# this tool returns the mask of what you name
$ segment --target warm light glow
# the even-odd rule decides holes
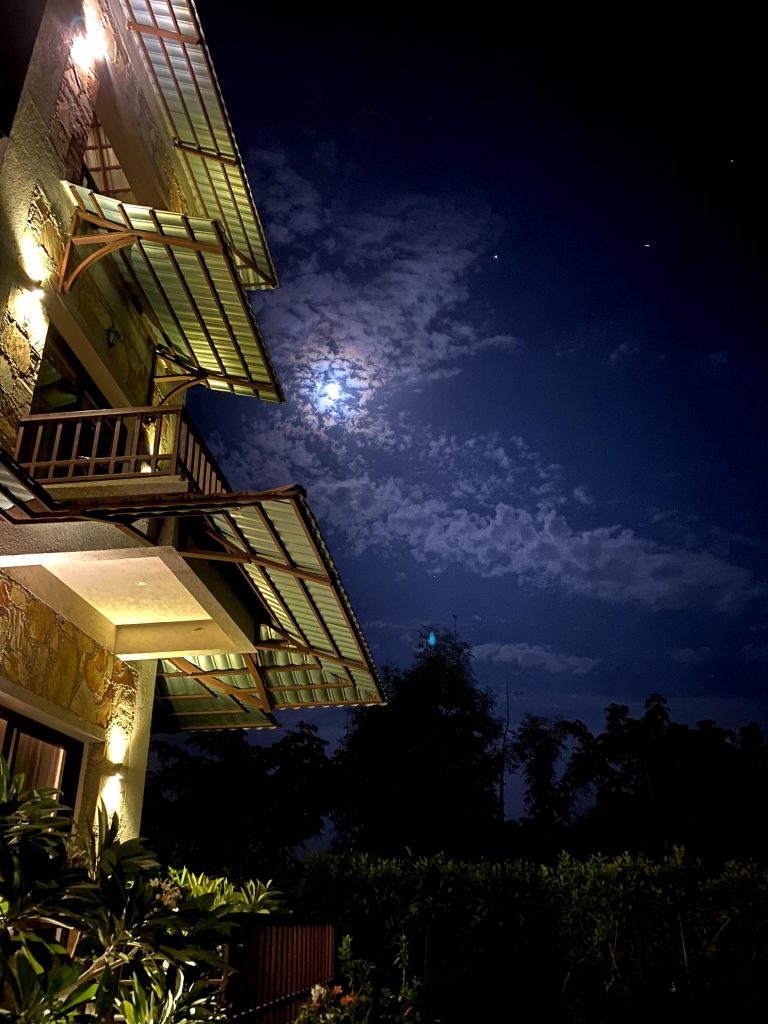
[[[84,15],[85,31],[77,34],[72,44],[71,55],[74,62],[84,71],[90,71],[95,62],[107,56],[107,42],[102,23],[96,11],[90,4],[86,3],[84,9]]]
[[[48,328],[48,319],[43,305],[44,293],[42,289],[23,289],[17,289],[11,305],[12,315],[26,333],[33,348],[38,352],[42,351],[46,339]]]
[[[114,722],[108,729],[105,743],[107,760],[114,765],[121,765],[125,763],[129,741],[128,732],[120,725]]]
[[[121,773],[115,773],[107,777],[102,784],[100,796],[104,803],[107,813],[111,817],[115,813],[119,814],[122,809],[123,799],[123,778]]]
[[[31,233],[27,233],[22,236],[20,245],[21,263],[24,271],[30,281],[39,284],[43,283],[48,277],[48,266],[46,262],[44,250]]]

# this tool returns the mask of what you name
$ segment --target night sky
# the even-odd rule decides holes
[[[237,490],[304,483],[378,664],[409,665],[420,627],[455,628],[473,647],[476,678],[498,696],[510,685],[515,720],[526,712],[581,718],[594,728],[610,701],[639,704],[652,691],[666,695],[678,721],[768,722],[765,680],[768,656],[765,448],[765,161],[760,153],[765,89],[756,26],[736,21],[676,23],[625,7],[625,21],[564,22],[550,9],[547,23],[496,22],[487,7],[453,22],[379,8],[381,22],[272,14],[257,6],[199,0],[199,10],[283,287],[255,298],[255,307],[289,402],[284,408],[194,388],[189,403]],[[344,726],[340,711],[281,717],[283,726],[308,716],[333,738]]]

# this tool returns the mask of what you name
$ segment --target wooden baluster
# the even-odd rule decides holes
[[[139,414],[129,416],[133,423],[131,442],[127,460],[129,471],[132,475],[137,473],[137,469],[138,457],[137,457],[139,441],[141,418]]]
[[[70,479],[74,477],[77,463],[79,443],[83,420],[78,419],[76,423],[75,430],[71,451],[70,462],[67,473],[67,478]]]
[[[115,418],[113,432],[113,436],[108,465],[108,475],[113,478],[119,474],[116,468],[118,459],[118,449],[120,437],[120,433],[123,425],[123,417],[119,416]]]
[[[50,459],[48,465],[48,473],[45,479],[50,480],[54,479],[56,465],[60,443],[61,435],[63,427],[63,423],[59,422],[56,427],[53,446]]]

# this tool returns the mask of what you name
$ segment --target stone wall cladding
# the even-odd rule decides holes
[[[82,721],[105,728],[109,723],[119,722],[130,735],[136,698],[137,675],[134,669],[109,652],[15,581],[0,572],[0,672],[11,681],[75,715]]]
[[[98,79],[94,71],[87,71],[78,67],[70,56],[57,99],[54,116],[49,127],[49,137],[62,162],[64,178],[78,182],[80,176],[88,134],[93,120]]]
[[[44,338],[35,336],[47,328],[47,321],[33,322],[29,317],[36,307],[19,301],[23,290],[14,284],[7,305],[0,315],[0,443],[7,450],[13,452],[19,420],[28,414],[40,364]],[[47,280],[55,280],[62,257],[63,245],[61,231],[44,194],[38,187],[34,193],[27,213],[25,233],[35,240],[47,269]],[[42,308],[38,308],[38,319],[43,315]]]

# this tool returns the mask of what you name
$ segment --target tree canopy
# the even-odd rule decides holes
[[[192,870],[228,875],[231,879],[283,876],[289,871],[294,849],[322,831],[330,799],[329,783],[330,763],[325,751],[327,742],[319,737],[315,727],[301,722],[270,746],[260,747],[250,744],[244,731],[199,732],[179,741],[156,740],[152,746],[152,768],[148,774],[142,829],[167,863],[188,865]]]
[[[486,852],[495,839],[500,820],[498,790],[501,767],[500,724],[494,716],[492,697],[478,688],[472,673],[469,648],[450,634],[431,631],[423,637],[413,667],[388,679],[386,706],[358,710],[334,759],[336,846],[386,854],[402,852],[468,854]]]
[[[768,858],[768,844],[763,837],[763,811],[768,795],[768,745],[755,722],[735,731],[704,720],[693,727],[672,721],[666,699],[652,693],[638,718],[623,704],[608,705],[602,729],[592,731],[582,722],[528,715],[513,727],[496,719],[492,697],[478,687],[472,672],[470,648],[449,632],[425,631],[411,668],[385,674],[386,705],[351,711],[347,732],[331,758],[315,728],[301,723],[268,746],[252,746],[243,732],[201,732],[185,740],[154,742],[143,827],[166,861],[234,878],[286,876],[295,861],[295,850],[334,821],[334,849],[382,855],[437,854],[468,858],[505,856],[552,860],[563,850],[576,854],[633,852],[661,856],[678,843],[694,854],[722,861],[731,857]],[[504,776],[510,772],[520,775],[525,787],[525,813],[513,821],[503,821]]]
[[[624,850],[660,855],[678,843],[696,854],[718,858],[768,855],[762,819],[768,790],[768,747],[759,727],[753,722],[737,731],[721,728],[712,721],[702,721],[693,727],[672,721],[666,699],[654,693],[646,699],[643,715],[633,719],[626,705],[612,704],[606,708],[604,730],[594,735],[583,723],[527,717],[516,731],[512,748],[514,768],[522,771],[526,780],[526,818],[511,827],[513,850],[516,844],[525,854],[551,855],[560,851],[618,853]]]

